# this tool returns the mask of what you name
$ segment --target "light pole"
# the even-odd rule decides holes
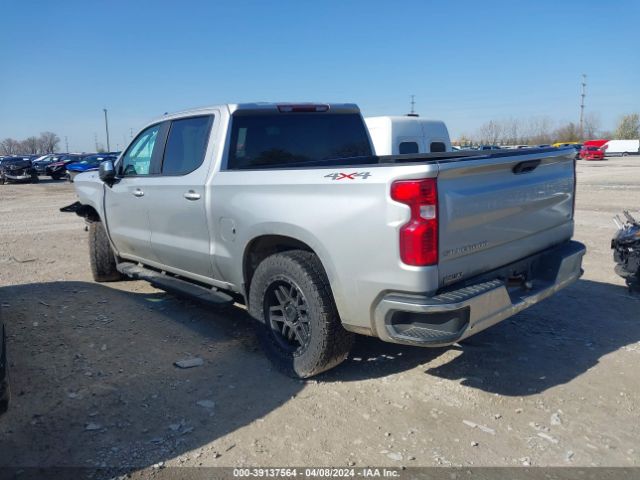
[[[106,134],[107,150],[109,153],[110,149],[109,132],[107,110],[105,107],[103,110],[104,112],[105,124]]]
[[[582,81],[581,85],[582,89],[581,94],[580,117],[580,126],[579,124],[581,140],[583,139],[584,135],[584,110],[585,106],[584,102],[586,94],[586,85],[587,87],[586,81],[587,75],[582,73]]]

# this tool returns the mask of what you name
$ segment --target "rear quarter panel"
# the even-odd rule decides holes
[[[215,257],[217,265],[227,281],[238,286],[242,286],[242,261],[245,249],[252,240],[263,235],[282,235],[292,237],[309,245],[319,257],[327,273],[343,324],[371,327],[371,307],[380,294],[389,290],[417,292],[435,291],[438,283],[437,267],[412,267],[402,264],[399,257],[398,230],[409,219],[409,208],[390,199],[389,188],[392,181],[401,178],[422,178],[435,175],[437,167],[425,165],[384,167],[374,166],[350,168],[244,171],[222,171],[215,176],[207,194],[213,229]],[[335,180],[326,176],[337,172],[348,174],[370,172],[368,178],[357,177],[350,179]]]

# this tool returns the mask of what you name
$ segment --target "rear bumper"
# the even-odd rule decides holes
[[[475,334],[537,303],[577,280],[583,273],[581,266],[586,249],[582,243],[571,241],[478,277],[475,282],[466,282],[456,289],[448,289],[432,297],[402,293],[390,293],[382,297],[374,309],[374,326],[377,337],[389,342],[433,347],[449,345]],[[505,280],[515,272],[527,271],[525,282],[517,286],[508,285]]]

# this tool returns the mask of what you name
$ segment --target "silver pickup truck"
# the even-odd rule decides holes
[[[384,341],[421,346],[441,346],[456,343],[540,301],[580,278],[585,246],[571,240],[574,227],[575,171],[574,150],[553,148],[384,156],[376,156],[359,109],[353,104],[256,104],[224,105],[166,115],[144,127],[116,161],[102,163],[99,172],[80,173],[73,183],[80,201],[66,209],[85,217],[89,224],[91,265],[95,281],[111,281],[129,277],[145,279],[160,287],[217,304],[242,303],[259,323],[259,335],[268,355],[285,370],[300,377],[310,377],[337,365],[347,357],[355,333],[379,337]]]

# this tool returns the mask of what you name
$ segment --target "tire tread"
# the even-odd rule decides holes
[[[306,285],[300,286],[317,294],[311,299],[307,299],[320,306],[315,312],[319,320],[312,325],[320,328],[319,334],[321,342],[312,355],[306,355],[304,359],[300,357],[294,357],[292,364],[288,367],[281,364],[294,376],[305,378],[313,376],[335,367],[346,359],[353,344],[354,335],[343,328],[333,297],[327,276],[318,257],[312,252],[301,250],[292,250],[272,255],[263,261],[256,270],[251,284],[250,295],[250,313],[267,328],[262,309],[263,297],[267,287],[264,276],[268,273],[268,268],[277,268],[287,272],[295,268],[302,276]]]
[[[102,222],[91,222],[89,225],[89,241],[90,261],[93,278],[97,282],[102,282],[117,281],[123,278],[122,274],[116,268],[116,259],[103,226]]]

